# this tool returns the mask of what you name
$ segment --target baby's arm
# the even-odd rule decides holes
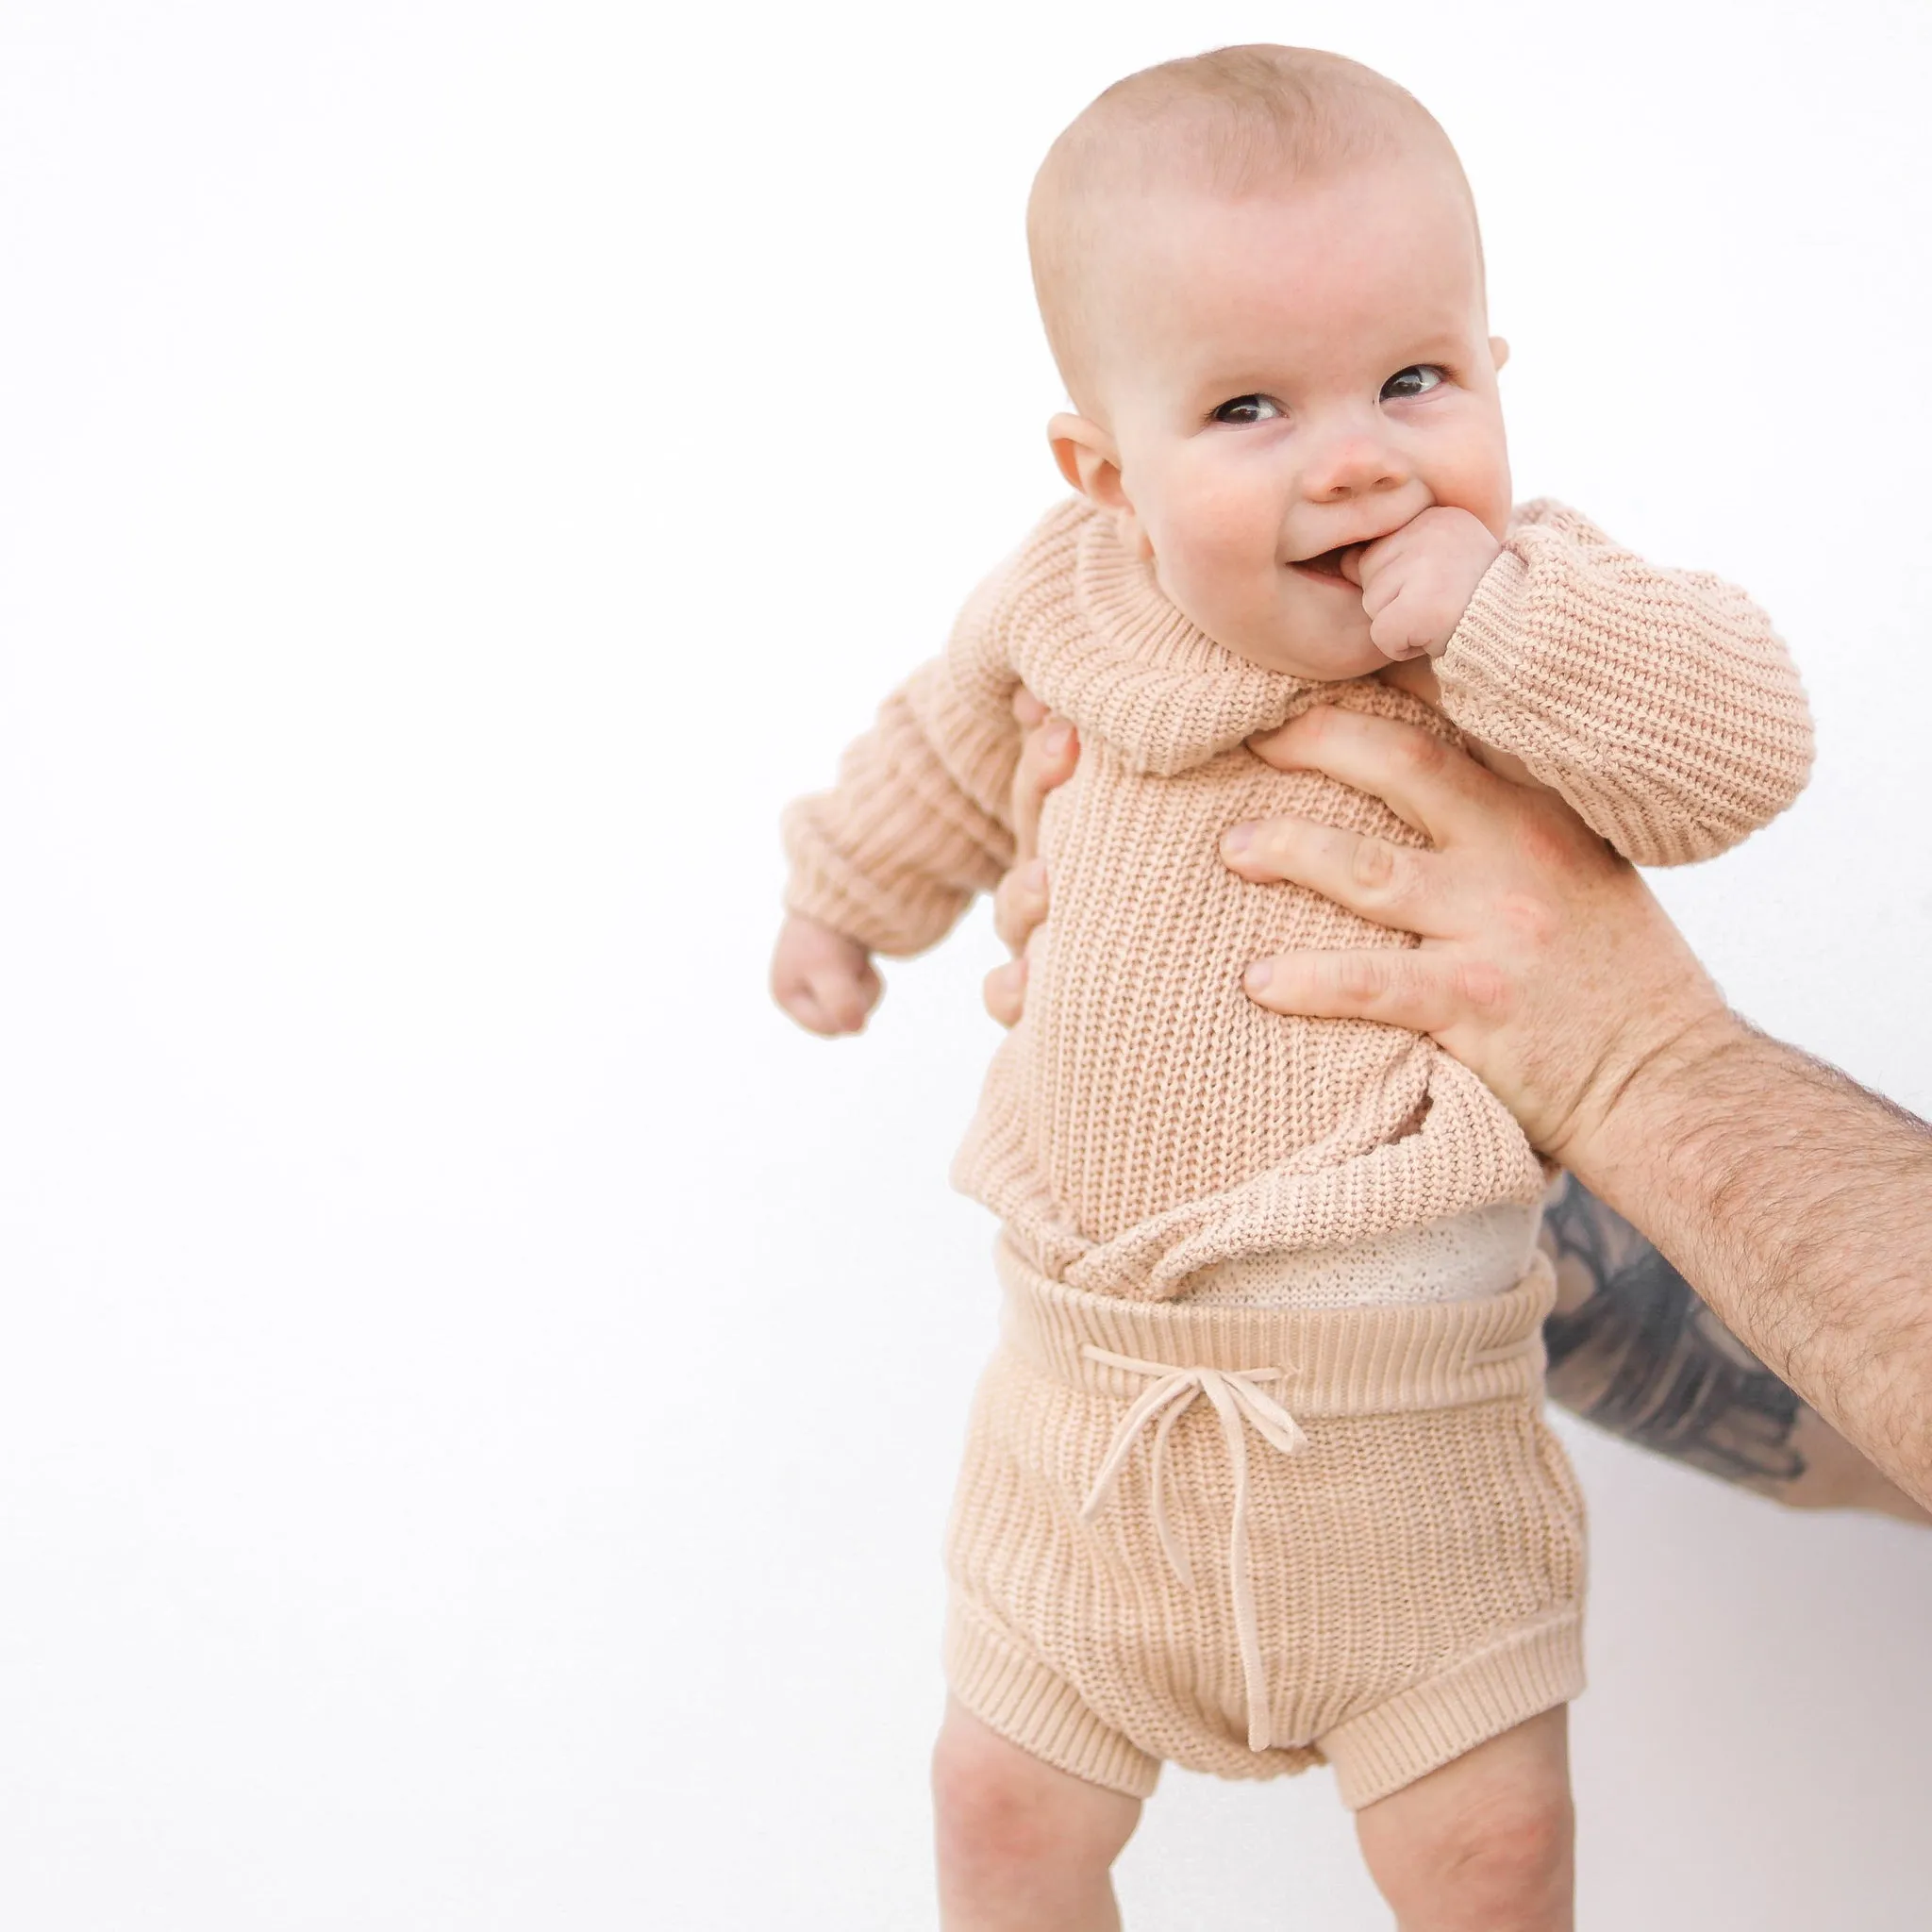
[[[945,655],[924,665],[886,700],[873,729],[848,748],[834,789],[794,803],[784,815],[784,836],[791,865],[787,908],[772,969],[773,994],[788,1013],[811,1031],[834,1035],[858,1030],[880,993],[871,955],[908,956],[932,945],[953,926],[974,893],[995,884],[1010,860],[1009,791],[1021,734],[1009,702],[1016,682],[998,649],[997,579],[968,604]]]
[[[1541,501],[1524,508],[1434,663],[1445,713],[1480,743],[1518,758],[1635,863],[1680,864],[1715,856],[1767,823],[1795,800],[1809,771],[1813,745],[1809,714],[1796,670],[1763,613],[1742,592],[1708,574],[1659,569],[1615,543],[1573,509]]]

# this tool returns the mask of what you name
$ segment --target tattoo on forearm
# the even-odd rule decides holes
[[[1566,1174],[1560,1194],[1546,1209],[1545,1225],[1561,1276],[1573,1281],[1578,1269],[1589,1280],[1585,1299],[1552,1314],[1545,1327],[1552,1397],[1591,1422],[1617,1435],[1731,1482],[1768,1488],[1797,1481],[1807,1465],[1792,1441],[1805,1405],[1723,1327],[1680,1274],[1633,1228]]]

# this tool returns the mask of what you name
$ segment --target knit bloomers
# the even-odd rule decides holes
[[[1582,1690],[1583,1505],[1562,1450],[1542,1421],[1543,1324],[1555,1289],[1541,1257],[1515,1288],[1478,1301],[1315,1309],[1136,1302],[1070,1289],[1038,1273],[1005,1241],[997,1253],[1007,1298],[1002,1341],[978,1390],[948,1541],[947,1677],[955,1696],[981,1721],[1046,1763],[1132,1796],[1151,1793],[1163,1759],[1229,1777],[1268,1777],[1331,1761],[1347,1806],[1364,1807]]]

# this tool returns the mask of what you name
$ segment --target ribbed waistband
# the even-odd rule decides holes
[[[1531,1393],[1541,1387],[1545,1362],[1541,1325],[1555,1300],[1554,1274],[1541,1253],[1515,1288],[1472,1301],[1316,1309],[1126,1300],[1067,1287],[1039,1273],[1004,1236],[996,1245],[996,1266],[1006,1291],[1004,1332],[1007,1342],[1058,1380],[1131,1402],[1145,1390],[1145,1374],[1095,1360],[1093,1350],[1179,1369],[1279,1374],[1268,1385],[1284,1407],[1297,1415],[1357,1415],[1447,1407]]]

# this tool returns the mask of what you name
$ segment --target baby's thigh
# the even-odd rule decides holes
[[[1574,1924],[1574,1823],[1567,1748],[1567,1707],[1560,1706],[1528,1720],[1357,1813],[1357,1834],[1370,1873],[1396,1915],[1402,1932],[1570,1932]]]

